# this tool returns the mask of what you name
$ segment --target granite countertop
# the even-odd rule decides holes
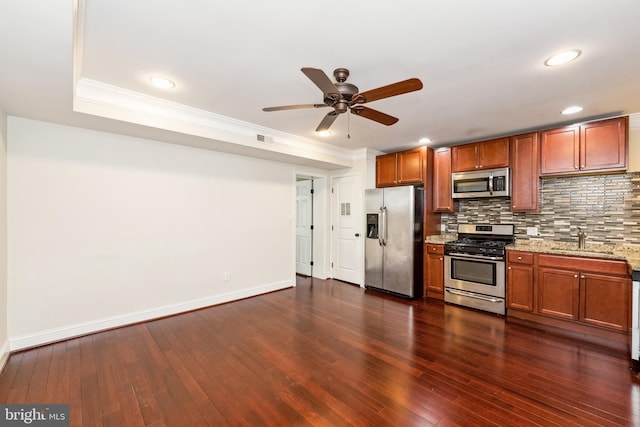
[[[517,239],[514,245],[507,246],[507,250],[512,250],[560,255],[575,256],[625,261],[629,264],[632,270],[640,272],[640,245],[634,244],[609,244],[587,243],[584,249],[578,249],[578,242],[567,242],[536,240],[521,240]],[[443,244],[457,239],[457,233],[427,236],[424,243],[439,244]]]
[[[640,270],[640,245],[618,244],[605,244],[587,243],[584,249],[578,249],[577,242],[540,241],[538,240],[516,240],[516,243],[507,247],[507,250],[517,250],[521,251],[552,254],[616,260],[627,261],[633,270]]]
[[[435,235],[427,236],[425,239],[425,243],[438,244],[443,244],[449,241],[452,241],[457,239],[457,234],[441,234],[439,235]]]

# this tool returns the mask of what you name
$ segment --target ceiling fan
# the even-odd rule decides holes
[[[370,102],[422,89],[423,85],[419,79],[413,78],[360,93],[358,88],[354,85],[346,82],[349,72],[347,68],[336,68],[333,73],[337,83],[332,82],[326,74],[320,69],[305,67],[300,70],[324,93],[324,103],[318,104],[304,104],[262,108],[265,112],[297,109],[330,107],[334,109],[325,115],[315,132],[327,131],[339,115],[349,110],[354,114],[388,126],[395,123],[400,119],[362,105]]]

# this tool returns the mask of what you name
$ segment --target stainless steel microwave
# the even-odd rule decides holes
[[[509,168],[499,168],[497,169],[491,169],[467,172],[452,173],[452,198],[456,199],[471,198],[494,197],[508,197],[511,195],[510,190],[510,172]]]

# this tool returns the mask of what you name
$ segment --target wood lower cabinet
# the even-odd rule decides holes
[[[614,172],[627,170],[628,164],[628,117],[622,117],[592,122],[577,126],[572,126],[556,129],[541,131],[541,164],[540,175],[555,175],[572,174],[588,172]]]
[[[516,251],[508,251],[507,296],[508,314],[519,318],[518,313],[527,312],[527,320],[536,320],[535,315],[541,319],[556,319],[568,322],[563,324],[569,329],[584,333],[579,327],[589,326],[604,330],[619,332],[626,334],[630,331],[630,315],[631,280],[627,263],[622,261],[543,254],[538,254]],[[562,327],[563,323],[556,323],[552,325]]]
[[[509,137],[461,145],[452,147],[452,171],[457,172],[472,171],[484,169],[490,169],[509,166],[510,160]]]
[[[532,253],[521,252],[517,251],[508,251],[507,256],[507,280],[506,305],[508,309],[523,310],[523,311],[532,312],[534,308],[534,257]]]
[[[579,281],[577,273],[567,270],[540,267],[538,270],[538,280],[537,285],[538,289],[537,312],[546,315],[568,320],[578,320],[579,296]]]
[[[580,321],[586,323],[597,326],[622,331],[626,331],[630,328],[629,321],[629,309],[630,301],[629,297],[631,284],[629,280],[623,278],[597,274],[583,273],[580,278]]]
[[[443,299],[444,293],[444,245],[440,244],[426,244],[425,248],[424,263],[425,272],[424,295],[427,297],[439,299]]]

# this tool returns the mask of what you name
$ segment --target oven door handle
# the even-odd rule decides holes
[[[503,299],[499,298],[491,297],[463,291],[446,288],[446,292],[456,295],[458,295],[477,299],[490,302],[496,303],[500,303],[504,301]]]
[[[482,260],[496,261],[500,261],[504,260],[504,257],[495,257],[479,255],[475,255],[458,253],[450,253],[446,255],[448,255],[452,257],[461,258],[475,259]]]

